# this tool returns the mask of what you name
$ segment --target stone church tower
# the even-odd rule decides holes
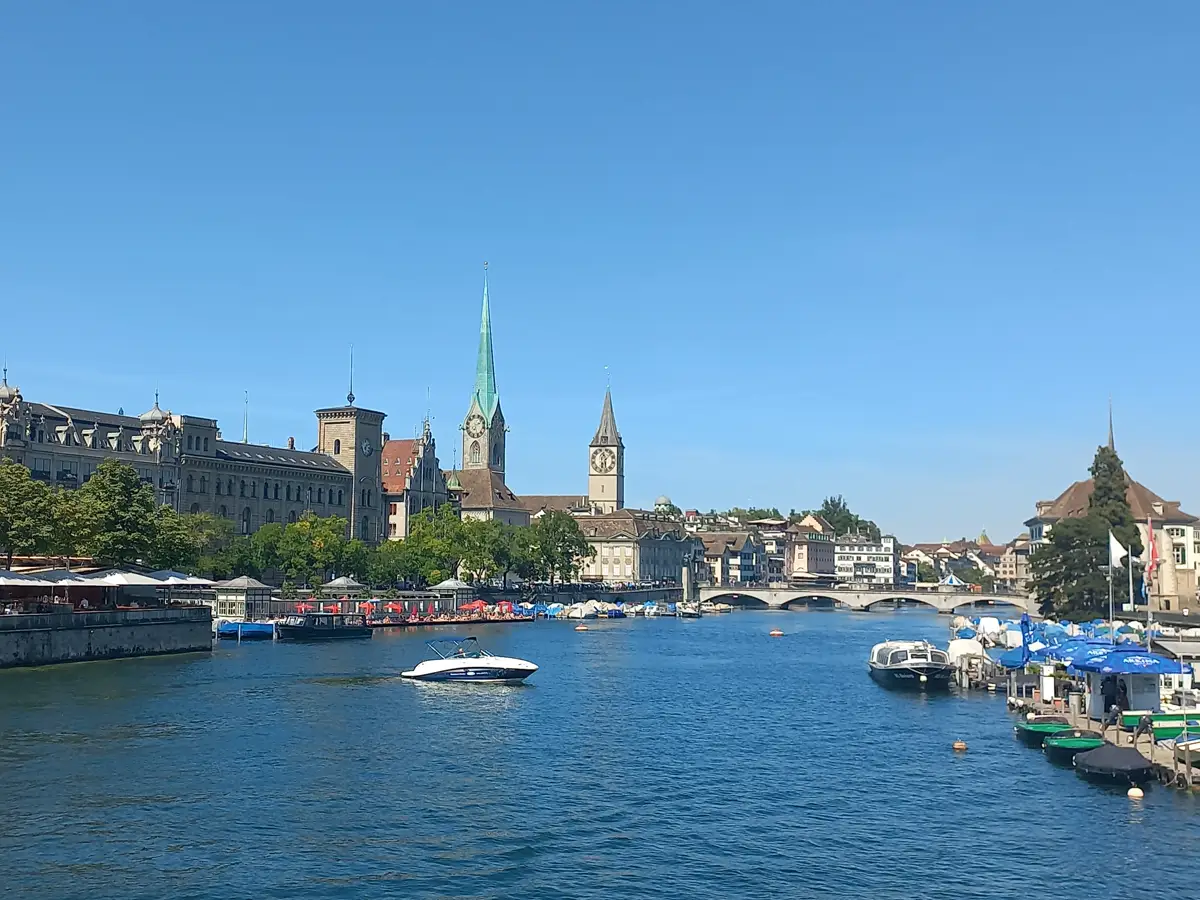
[[[496,385],[487,278],[487,266],[485,262],[482,315],[475,384],[468,411],[461,427],[463,435],[463,470],[489,469],[503,477],[505,472],[505,452],[506,428]]]
[[[601,512],[611,512],[624,507],[624,445],[616,424],[611,401],[611,391],[607,389],[599,425],[589,447],[588,499],[591,506]]]
[[[382,426],[385,416],[382,412],[356,407],[352,385],[345,406],[315,410],[318,421],[318,451],[335,459],[350,471],[353,485],[347,507],[350,535],[372,545],[383,539],[386,520],[381,471]]]

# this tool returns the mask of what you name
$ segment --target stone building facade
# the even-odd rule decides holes
[[[584,560],[580,573],[582,580],[625,583],[662,582],[672,584],[682,584],[683,570],[688,567],[693,573],[693,584],[703,567],[703,545],[697,537],[687,533],[679,521],[651,512],[626,508],[606,513],[589,514],[578,517],[579,526],[594,553],[590,559]]]
[[[143,481],[154,488],[157,501],[185,513],[210,513],[234,521],[237,532],[248,535],[265,524],[292,522],[308,510],[322,516],[339,515],[351,522],[353,535],[372,543],[379,539],[383,525],[379,447],[384,413],[354,407],[352,393],[347,406],[318,410],[318,448],[314,451],[298,451],[292,438],[286,448],[223,440],[215,419],[178,414],[160,409],[157,396],[153,408],[137,417],[25,401],[18,388],[8,386],[6,374],[0,384],[0,454],[24,464],[38,480],[71,489],[85,483],[102,460],[113,457],[134,467]]]
[[[429,420],[425,419],[421,437],[407,440],[389,440],[386,434],[382,453],[382,471],[384,498],[387,518],[387,538],[401,541],[409,535],[411,517],[428,508],[436,510],[450,500],[445,477],[440,468]]]

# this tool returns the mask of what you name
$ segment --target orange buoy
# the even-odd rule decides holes
[[[968,746],[966,742],[961,740],[955,740],[952,745],[952,749],[957,752],[963,752],[967,750]]]
[[[780,629],[776,628],[769,631],[769,636],[776,637],[780,637],[784,636],[784,632]]]

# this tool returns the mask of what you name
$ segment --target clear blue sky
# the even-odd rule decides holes
[[[315,442],[314,408],[345,399],[347,346],[355,344],[358,402],[386,411],[392,436],[410,436],[430,401],[443,462],[449,465],[473,379],[482,261],[490,260],[499,388],[509,424],[509,484],[520,493],[584,491],[586,451],[611,367],[616,414],[628,448],[627,499],[641,505],[666,492],[681,506],[814,505],[831,492],[910,542],[978,533],[1008,539],[1034,506],[1082,476],[1105,432],[1107,395],[1116,403],[1118,449],[1140,481],[1200,513],[1194,380],[1199,314],[1200,7],[1193,3],[883,3],[163,3],[7,4],[0,36],[0,346],[27,398],[101,409],[143,411],[158,385],[165,408],[219,418],[227,435],[240,435],[243,390],[250,390],[252,440]]]

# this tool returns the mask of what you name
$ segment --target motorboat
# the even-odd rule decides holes
[[[1101,732],[1076,728],[1053,732],[1043,738],[1043,752],[1050,761],[1063,765],[1072,765],[1076,754],[1103,746],[1105,739]]]
[[[1032,715],[1014,725],[1014,735],[1027,746],[1039,749],[1043,748],[1046,738],[1071,729],[1071,722],[1063,715]]]
[[[445,638],[428,641],[427,645],[437,658],[423,661],[411,670],[402,672],[402,677],[424,681],[455,682],[487,682],[520,683],[539,669],[537,665],[522,659],[494,656],[480,646],[477,637]]]
[[[1155,771],[1153,763],[1133,748],[1106,743],[1100,747],[1077,754],[1073,760],[1077,776],[1093,783],[1122,787],[1142,785],[1155,779]]]
[[[355,614],[315,613],[290,615],[275,624],[279,640],[287,641],[322,641],[344,639],[371,638],[374,630],[368,625],[364,616]]]
[[[216,627],[216,635],[218,639],[227,640],[249,641],[254,640],[273,640],[275,636],[275,624],[271,622],[249,622],[230,620],[222,620]]]
[[[885,686],[921,690],[944,690],[949,687],[954,670],[947,653],[926,641],[889,641],[874,645],[868,659],[869,674],[874,680]]]
[[[652,601],[646,603],[643,608],[644,610],[644,615],[648,617],[656,617],[665,615],[664,609]]]
[[[683,601],[676,603],[676,615],[680,618],[700,618],[702,615],[702,611],[698,603]]]

